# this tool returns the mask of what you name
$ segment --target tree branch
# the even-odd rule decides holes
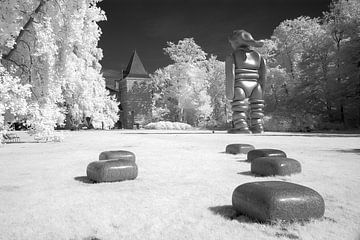
[[[12,49],[6,54],[3,54],[2,58],[8,60],[12,57],[14,53],[17,50],[19,41],[21,40],[25,32],[33,22],[34,20],[34,16],[32,15],[39,13],[47,1],[43,0],[41,0],[38,6],[30,16],[30,17],[23,27],[18,36],[16,37],[15,42],[16,43]]]

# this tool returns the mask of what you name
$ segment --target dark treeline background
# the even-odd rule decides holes
[[[272,39],[268,40],[261,51],[267,59],[269,72],[266,88],[266,112],[277,118],[284,118],[291,122],[291,127],[295,130],[306,128],[334,129],[355,128],[360,126],[360,2],[356,0],[340,0],[332,3],[328,12],[321,18],[300,17],[296,19],[283,21],[274,31]]]

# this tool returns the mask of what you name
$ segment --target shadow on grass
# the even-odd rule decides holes
[[[246,159],[242,159],[238,158],[237,162],[238,162],[250,163],[251,162]]]
[[[245,223],[249,223],[253,222],[251,219],[246,216],[239,214],[236,211],[233,207],[232,205],[224,205],[222,206],[216,206],[207,208],[213,213],[213,214],[218,215],[228,220],[234,220]]]
[[[292,137],[296,136],[301,137],[339,137],[360,137],[360,134],[356,133],[288,133],[284,132],[284,133],[271,134],[255,135],[253,136],[259,136],[263,137],[272,136],[287,136]]]
[[[17,144],[32,143],[43,143],[35,140],[27,140],[29,141],[25,141],[11,142],[4,142],[4,144],[7,144],[5,145],[10,144]]]
[[[350,153],[359,154],[360,156],[360,149],[338,149],[340,150],[336,150],[334,151],[345,153]]]
[[[279,238],[283,238],[294,239],[300,239],[299,236],[296,235],[292,233],[276,232],[275,236]]]
[[[240,156],[244,154],[235,154],[229,153],[225,151],[221,151],[223,152],[217,152],[221,154],[225,154],[229,155],[234,156],[236,161],[239,162],[245,162],[250,163],[250,161],[247,161],[249,160],[243,158],[243,157]]]
[[[259,177],[258,176],[254,174],[250,171],[245,171],[243,172],[239,172],[236,174],[247,176]]]
[[[89,184],[95,184],[96,182],[91,180],[86,176],[76,176],[78,177],[74,177],[74,180],[84,183]]]
[[[81,240],[100,240],[102,239],[95,237],[92,236],[84,238]]]

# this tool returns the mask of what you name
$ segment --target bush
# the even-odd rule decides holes
[[[291,131],[292,127],[292,123],[291,119],[287,117],[271,116],[264,116],[263,120],[264,124],[264,130],[267,131],[284,132]]]
[[[270,131],[293,132],[309,132],[314,130],[319,120],[318,118],[310,114],[306,114],[296,113],[295,114],[291,114],[287,115],[283,114],[271,115],[266,116],[263,118],[265,131]]]
[[[325,131],[329,130],[333,130],[338,131],[345,130],[344,124],[337,122],[323,122],[318,125],[318,130]]]
[[[150,123],[144,126],[145,129],[149,129],[164,130],[187,130],[192,129],[192,126],[188,124],[184,123],[176,122],[162,121],[158,121],[160,122]]]

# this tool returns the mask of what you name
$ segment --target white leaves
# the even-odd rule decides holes
[[[106,19],[105,13],[95,5],[99,0],[52,1],[40,2],[36,0],[4,0],[0,7],[0,53],[7,53],[15,43],[15,39],[24,43],[27,48],[17,46],[13,61],[24,62],[19,58],[27,58],[26,67],[30,70],[28,75],[21,76],[24,82],[30,78],[33,97],[26,106],[25,96],[19,95],[21,100],[29,110],[28,122],[31,123],[36,132],[50,133],[54,128],[55,124],[63,124],[65,116],[65,105],[69,114],[80,123],[85,117],[90,117],[95,121],[105,122],[105,126],[111,127],[117,119],[117,102],[109,96],[105,88],[105,81],[100,72],[101,66],[99,62],[102,57],[102,50],[97,47],[101,32],[97,22]],[[10,74],[1,74],[2,79],[11,79],[8,81],[20,86],[20,79],[14,76],[15,72]],[[3,92],[10,92],[5,97],[14,95],[16,89],[7,89],[2,82]],[[28,20],[33,18],[30,24],[26,25],[25,33],[18,39],[20,31]],[[26,85],[28,92],[30,86]],[[6,109],[11,105],[7,104]],[[35,12],[36,7],[39,11]]]
[[[201,47],[196,44],[193,38],[183,38],[185,39],[179,41],[175,44],[171,42],[167,42],[168,46],[167,48],[164,48],[164,50],[175,63],[186,63],[193,64],[206,60],[206,55],[207,55],[201,48]]]
[[[217,58],[212,55],[208,61],[206,58],[206,53],[196,44],[192,38],[186,38],[175,44],[168,41],[168,47],[164,49],[175,63],[156,71],[152,77],[156,92],[154,100],[154,113],[157,119],[169,114],[170,119],[186,121],[183,117],[191,115],[198,121],[202,121],[211,115],[218,106],[222,107],[221,104],[215,104],[215,102],[221,102],[225,99],[218,95],[225,91],[221,87],[224,81],[224,64],[216,59]],[[175,116],[180,113],[179,119]],[[199,122],[190,122],[196,124]]]
[[[31,93],[30,92],[30,84],[22,85],[20,82],[20,78],[12,76],[3,66],[0,62],[0,117],[8,110],[15,115],[25,115],[27,112],[27,104],[26,100],[30,97]],[[1,119],[0,124],[0,129],[4,128],[3,127],[3,122]]]

